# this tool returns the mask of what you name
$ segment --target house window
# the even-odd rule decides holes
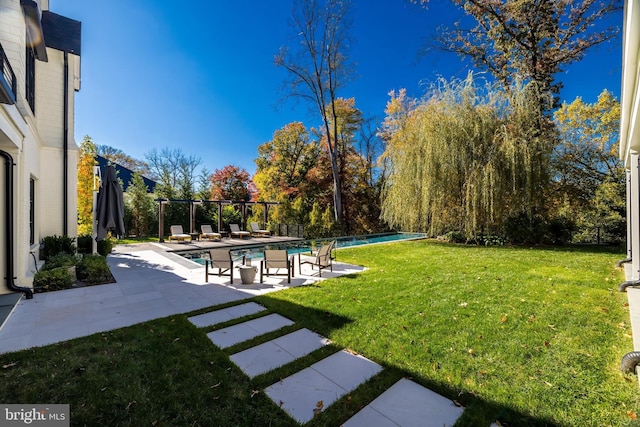
[[[26,47],[26,79],[25,83],[26,97],[27,101],[30,106],[33,113],[35,114],[35,50],[31,47]]]
[[[35,180],[32,176],[30,179],[29,196],[29,216],[30,238],[30,245],[35,245]]]

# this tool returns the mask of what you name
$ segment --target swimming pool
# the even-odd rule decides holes
[[[401,232],[399,233],[390,233],[366,235],[352,236],[333,238],[307,240],[288,243],[268,244],[257,245],[253,247],[244,247],[235,249],[231,249],[234,258],[246,257],[252,259],[262,259],[264,249],[286,249],[291,254],[303,253],[309,252],[311,248],[317,248],[328,242],[335,240],[336,242],[335,248],[341,248],[372,244],[409,240],[422,239],[428,237],[422,233],[409,233]],[[185,252],[180,255],[186,258],[203,265],[208,257],[208,251]]]

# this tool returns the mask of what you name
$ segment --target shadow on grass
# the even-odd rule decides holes
[[[435,381],[426,377],[416,377],[396,366],[377,360],[372,360],[385,368],[382,372],[332,404],[306,425],[312,427],[341,425],[402,378],[408,378],[464,407],[465,411],[455,425],[457,427],[466,427],[487,426],[497,421],[499,426],[533,426],[537,427],[558,425],[549,419],[539,418],[520,412],[514,408],[499,404],[469,393],[460,394],[458,390],[445,383]],[[353,321],[353,320],[329,311],[319,310],[274,298],[268,294],[254,298],[257,302],[265,306],[272,312],[276,312],[294,321],[296,324],[328,337],[332,335],[332,331],[340,329]],[[325,353],[339,351],[341,347],[333,345],[334,348],[315,353],[300,363],[288,365],[280,369],[256,378],[255,386],[263,388],[312,364],[326,356]]]

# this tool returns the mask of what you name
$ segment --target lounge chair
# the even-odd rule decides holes
[[[190,234],[188,234],[184,233],[182,225],[172,225],[170,228],[171,235],[168,238],[169,241],[174,240],[183,241],[188,240],[186,239],[191,240],[191,238]]]
[[[202,226],[201,224],[201,231],[200,238],[203,239],[212,239],[219,240],[223,237],[222,236],[221,234],[213,231],[212,226],[207,224],[203,224]]]
[[[218,269],[217,276],[230,276],[231,285],[233,282],[233,278],[234,262],[229,249],[211,249],[209,252],[209,259],[205,261],[205,282],[208,282],[209,275],[216,275],[213,271],[214,267]],[[211,274],[209,271],[211,268]]]
[[[230,233],[230,237],[232,237],[236,236],[241,238],[242,239],[245,237],[250,237],[251,233],[247,231],[241,231],[238,224],[229,224]]]
[[[260,271],[260,282],[263,282],[263,276],[278,275],[285,275],[277,271],[286,268],[287,283],[291,283],[291,278],[294,274],[293,267],[293,255],[290,259],[286,250],[264,250],[264,258],[261,262]],[[270,273],[269,269],[276,269],[276,273]]]
[[[261,237],[267,237],[271,236],[271,232],[268,230],[264,229],[260,229],[259,225],[255,222],[251,222],[250,224],[251,230],[251,234],[252,236]]]
[[[332,254],[335,245],[335,241],[331,241],[330,243],[322,246],[321,245],[320,249],[314,254],[312,250],[311,255],[315,258],[306,260],[302,260],[299,253],[299,265],[300,271],[303,264],[310,264],[312,268],[314,267],[318,267],[320,278],[323,269],[328,268],[332,271],[332,263],[335,258]]]

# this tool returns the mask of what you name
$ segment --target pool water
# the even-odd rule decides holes
[[[259,247],[231,249],[236,259],[245,256],[251,259],[263,259],[263,249],[286,249],[291,254],[303,253],[309,252],[311,248],[317,248],[333,240],[336,240],[336,248],[340,248],[357,246],[371,244],[410,240],[421,239],[427,236],[422,233],[403,233],[394,233],[341,237],[336,238],[307,240],[289,243],[273,244],[272,245],[266,244]],[[181,255],[204,266],[208,252],[189,252]]]

